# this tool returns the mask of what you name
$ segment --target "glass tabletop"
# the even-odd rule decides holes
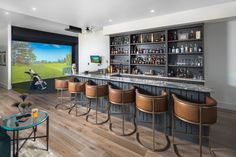
[[[37,118],[33,118],[30,114],[28,118],[27,116],[23,122],[22,119],[18,119],[20,115],[21,116],[23,115],[20,113],[11,115],[7,117],[3,118],[2,125],[1,127],[5,130],[8,131],[15,131],[27,129],[31,128],[40,124],[44,122],[48,117],[48,116],[47,112],[39,110],[38,112],[38,116]]]

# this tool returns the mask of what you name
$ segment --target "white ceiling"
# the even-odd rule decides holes
[[[63,24],[52,21],[47,20],[35,17],[17,13],[13,12],[8,12],[8,15],[6,15],[6,11],[1,9],[0,10],[0,27],[9,24],[16,26],[27,28],[49,32],[61,34],[72,36],[79,36],[75,33],[66,31],[64,29],[68,27],[68,25]]]
[[[26,25],[28,28],[33,27],[38,27],[47,31],[60,32],[60,28],[65,33],[64,29],[66,25],[70,25],[77,26],[83,28],[86,26],[93,26],[97,29],[102,29],[103,26],[141,19],[149,17],[162,15],[180,11],[193,9],[232,1],[236,0],[0,0],[0,7],[4,10],[16,12],[6,16],[11,16],[11,22],[20,25]],[[150,13],[151,8],[155,10],[155,13]],[[36,7],[36,11],[32,11],[32,7]],[[112,18],[112,23],[107,21]],[[4,13],[0,14],[0,19],[4,14]]]

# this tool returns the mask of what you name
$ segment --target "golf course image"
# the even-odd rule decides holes
[[[31,80],[31,79],[30,75],[26,74],[25,72],[29,71],[29,69],[31,69],[36,73],[43,79],[62,77],[66,74],[64,74],[64,69],[66,68],[70,68],[71,66],[71,54],[72,50],[71,46],[63,45],[57,45],[41,43],[26,42],[18,41],[13,41],[12,44],[12,84],[27,82]]]

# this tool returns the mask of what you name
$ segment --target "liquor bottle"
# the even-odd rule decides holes
[[[180,49],[181,53],[184,53],[184,46],[182,44]]]
[[[194,45],[193,52],[197,52],[198,50],[197,44],[195,43]]]
[[[198,52],[202,52],[202,47],[199,46],[198,48]]]
[[[154,36],[152,32],[151,37],[151,42],[154,42]]]
[[[177,33],[178,32],[174,31],[174,36],[173,40],[177,40]]]
[[[188,45],[186,43],[185,47],[185,51],[184,49],[185,53],[188,53]]]
[[[179,48],[177,46],[175,52],[178,53],[179,53]]]
[[[187,68],[186,74],[186,78],[190,78],[190,73],[188,69]]]
[[[176,53],[176,50],[174,45],[172,48],[172,53]]]
[[[172,69],[171,71],[170,74],[171,72],[171,77],[174,77],[174,71]]]
[[[161,35],[160,39],[162,42],[165,41],[165,36],[163,35]]]
[[[144,34],[143,37],[143,41],[144,43],[148,42],[147,35],[148,34]]]
[[[118,50],[118,54],[121,54],[121,51],[119,47]]]
[[[157,33],[155,36],[155,40],[153,41],[158,42],[159,40],[159,35]]]
[[[194,31],[192,29],[190,32],[190,39],[195,39],[194,35]]]
[[[134,34],[132,38],[132,43],[136,43],[137,41],[136,40],[136,36]]]
[[[193,51],[193,49],[192,44],[190,44],[189,51],[191,54]]]
[[[140,38],[140,43],[143,43],[143,35],[141,33]]]

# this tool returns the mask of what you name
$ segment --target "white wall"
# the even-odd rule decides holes
[[[211,94],[215,97],[218,101],[219,106],[223,106],[222,107],[236,110],[236,21],[231,21],[229,22],[211,23],[205,25],[205,50],[206,48],[205,58],[206,86],[214,88],[214,93]]]
[[[11,87],[11,26],[7,24],[2,24],[1,22],[0,27],[0,51],[6,51],[7,58],[6,62],[6,66],[1,66],[0,64],[0,86],[4,88],[10,89]]]
[[[109,36],[104,36],[102,31],[97,31],[97,32],[82,34],[79,37],[79,72],[90,71],[95,71],[99,69],[106,68],[109,64]],[[98,55],[102,56],[102,63],[101,65],[93,63],[90,63],[90,55]],[[89,62],[89,66],[88,64]]]
[[[138,20],[126,22],[112,25],[104,26],[103,28],[104,34],[119,34],[119,33],[135,31],[149,29],[165,27],[180,25],[183,25],[193,23],[199,23],[209,21],[218,20],[236,17],[236,1],[231,1],[233,2],[224,3],[211,6],[194,9],[183,11],[178,12],[165,15],[162,15]]]

